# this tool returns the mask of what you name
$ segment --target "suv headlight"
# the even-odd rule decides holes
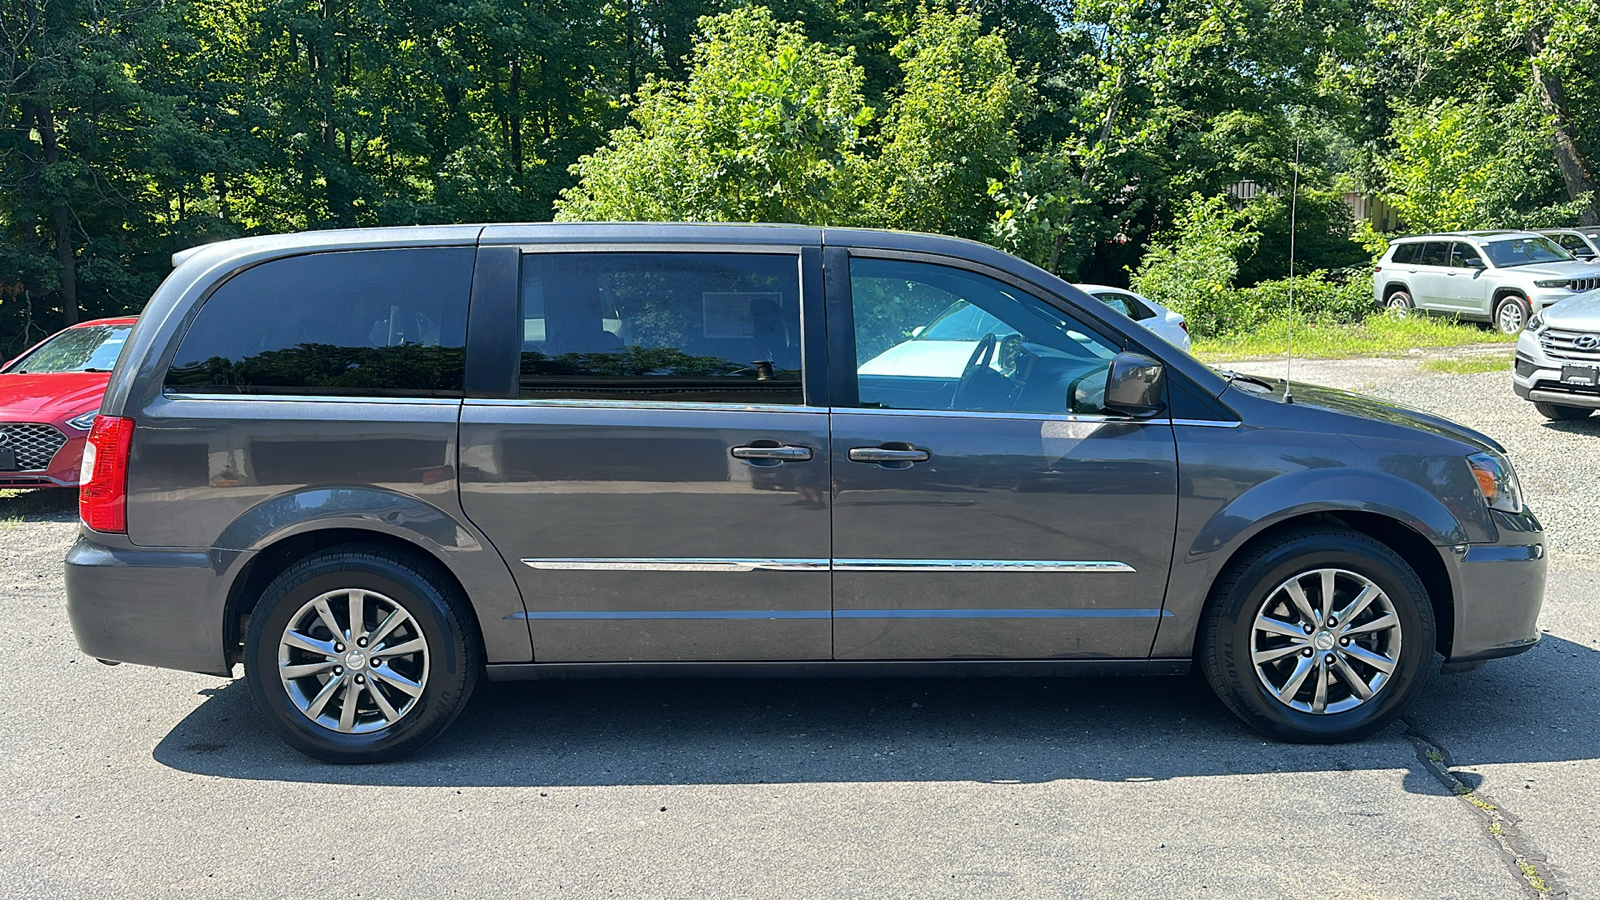
[[[1473,473],[1481,494],[1489,507],[1514,514],[1521,513],[1525,507],[1519,481],[1509,460],[1499,453],[1489,451],[1468,456],[1467,461]]]
[[[1567,279],[1560,279],[1558,280],[1540,280],[1534,282],[1535,286],[1541,288],[1555,288],[1570,287],[1570,281]]]
[[[1536,333],[1542,329],[1545,325],[1541,314],[1535,314],[1529,320],[1526,325],[1524,330],[1529,332]]]
[[[82,431],[89,431],[95,419],[98,414],[98,409],[67,420],[66,424],[73,428]]]

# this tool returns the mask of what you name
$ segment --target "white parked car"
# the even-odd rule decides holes
[[[1093,284],[1076,284],[1077,288],[1116,309],[1175,346],[1186,351],[1190,349],[1190,338],[1185,317],[1143,296],[1126,289]]]

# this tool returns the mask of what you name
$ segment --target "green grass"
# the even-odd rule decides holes
[[[1494,353],[1485,353],[1452,359],[1426,360],[1422,365],[1424,370],[1434,372],[1460,375],[1507,371],[1510,367],[1511,359],[1510,354]]]
[[[1359,324],[1297,323],[1293,335],[1294,356],[1301,358],[1344,358],[1403,353],[1415,349],[1476,345],[1503,345],[1510,349],[1515,339],[1483,326],[1446,319],[1415,316],[1401,319],[1376,314]],[[1289,333],[1286,320],[1278,320],[1248,333],[1217,337],[1200,337],[1193,340],[1192,352],[1203,361],[1215,361],[1283,356],[1288,346]]]

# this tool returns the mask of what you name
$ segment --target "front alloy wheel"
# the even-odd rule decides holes
[[[1319,715],[1342,713],[1370,701],[1386,686],[1398,666],[1403,635],[1392,603],[1375,582],[1353,571],[1327,567],[1292,576],[1271,592],[1253,622],[1252,661],[1258,681],[1280,702],[1292,709]]]
[[[1501,299],[1497,305],[1494,314],[1494,325],[1502,334],[1513,335],[1520,333],[1526,325],[1530,315],[1527,302],[1520,297],[1512,294]]]

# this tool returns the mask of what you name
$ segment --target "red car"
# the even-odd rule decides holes
[[[37,487],[77,487],[79,480],[79,468],[88,431],[99,408],[115,361],[136,319],[129,317],[103,319],[76,324],[37,344],[0,369],[0,488]]]

